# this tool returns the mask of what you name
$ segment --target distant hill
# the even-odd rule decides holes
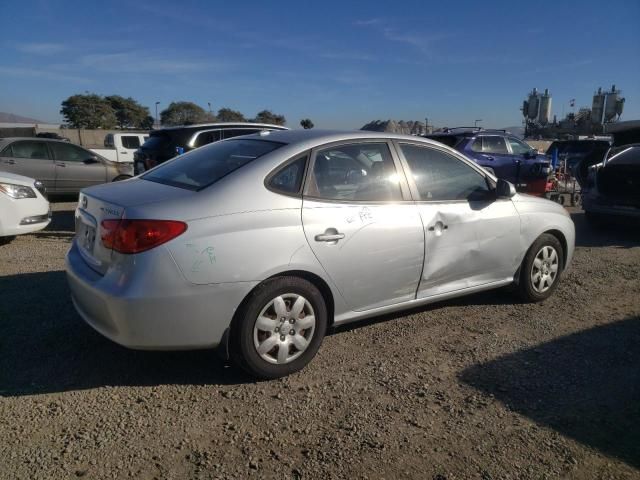
[[[5,112],[0,112],[0,123],[47,123],[40,120],[35,119],[14,114]]]
[[[368,123],[361,128],[362,130],[393,133],[415,135],[422,135],[426,133],[425,124],[420,121],[403,121],[387,120],[385,121],[377,120]]]
[[[520,126],[513,126],[509,127],[504,127],[503,129],[507,131],[520,138],[523,138],[524,136],[525,131],[524,127]]]

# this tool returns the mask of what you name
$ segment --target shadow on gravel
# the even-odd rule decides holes
[[[494,396],[513,410],[603,453],[618,458],[636,468],[640,468],[640,317],[631,317],[621,321],[579,332],[466,369],[459,377],[463,382]]]
[[[63,271],[15,275],[0,278],[0,396],[16,396],[79,390],[111,385],[142,386],[170,384],[207,385],[239,384],[253,381],[241,372],[226,366],[214,351],[172,352],[151,352],[128,350],[111,342],[95,332],[81,320],[73,308],[64,272]]]
[[[596,227],[588,225],[584,212],[571,213],[571,217],[575,225],[576,233],[576,247],[594,247],[615,246],[624,248],[628,248],[640,246],[640,226],[627,223],[623,220]]]

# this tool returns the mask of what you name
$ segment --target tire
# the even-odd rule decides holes
[[[264,282],[251,292],[238,311],[232,324],[230,340],[230,352],[233,363],[258,379],[273,379],[286,376],[302,369],[310,362],[317,352],[325,335],[328,321],[325,301],[319,290],[307,280],[292,276],[274,278]],[[301,311],[296,316],[296,310]]]
[[[132,176],[128,175],[120,175],[116,177],[112,180],[112,182],[116,182],[132,178]]]
[[[518,293],[522,300],[529,303],[542,301],[549,297],[556,289],[562,273],[564,262],[564,254],[561,244],[555,236],[546,233],[539,236],[529,249],[522,263],[518,285]]]
[[[16,237],[17,236],[0,236],[0,246],[8,244],[13,241]]]

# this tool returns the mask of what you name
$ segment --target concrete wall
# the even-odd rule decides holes
[[[38,133],[55,133],[69,139],[72,143],[83,146],[87,148],[104,148],[104,140],[106,135],[110,133],[148,133],[148,131],[142,130],[104,130],[98,129],[94,130],[84,129],[50,129],[34,127],[28,128],[0,128],[0,138],[5,137],[33,137]]]

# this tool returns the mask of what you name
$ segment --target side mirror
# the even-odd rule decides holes
[[[516,193],[516,189],[514,185],[507,181],[503,179],[498,179],[496,187],[496,193],[498,198],[509,198],[513,197]]]
[[[99,161],[97,157],[93,156],[83,161],[84,165],[85,163],[86,165],[99,163]]]
[[[528,151],[523,154],[524,158],[528,159],[532,159],[537,157],[537,151],[532,149],[533,150]]]

